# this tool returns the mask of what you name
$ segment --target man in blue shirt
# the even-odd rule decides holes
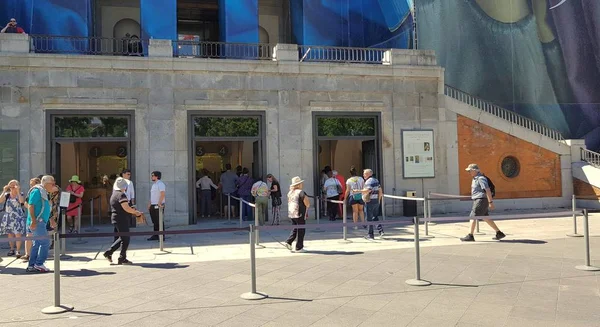
[[[367,221],[378,221],[379,209],[383,195],[383,192],[381,188],[380,183],[373,175],[373,171],[370,169],[364,169],[363,174],[365,181],[363,192],[363,201],[365,202],[366,210],[366,215]],[[374,239],[374,230],[373,225],[369,225],[368,230],[368,237],[365,237],[370,240]],[[383,226],[378,223],[377,228],[380,237],[382,238],[384,235]]]
[[[465,170],[468,171],[473,178],[471,188],[471,197],[473,201],[472,211],[471,209],[470,217],[483,216],[489,216],[489,211],[494,209],[491,190],[489,186],[488,179],[481,173],[477,164],[469,164]],[[499,240],[505,237],[505,234],[501,232],[493,220],[484,218],[483,220],[496,231],[496,236],[492,239]],[[471,220],[470,233],[465,237],[461,238],[461,241],[469,242],[475,241],[473,234],[476,226],[476,219]]]
[[[46,175],[41,178],[41,184],[35,185],[30,192],[28,203],[28,214],[26,223],[28,234],[32,233],[34,237],[47,237],[33,240],[33,245],[30,254],[29,264],[25,272],[49,272],[49,270],[44,264],[48,256],[50,242],[46,226],[49,220],[51,212],[51,205],[49,201],[48,193],[52,191],[55,184],[54,177]]]

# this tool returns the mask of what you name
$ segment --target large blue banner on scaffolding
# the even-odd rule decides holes
[[[292,10],[292,20],[294,37],[296,42],[301,45],[316,45],[362,47],[395,48],[408,48],[411,42],[412,18],[411,10],[412,6],[412,0],[291,0]]]
[[[140,16],[143,39],[156,39],[177,40],[177,0],[140,0]]]
[[[219,0],[220,20],[220,39],[222,42],[237,43],[258,43],[259,39],[258,26],[259,28],[258,0]]]
[[[568,138],[585,138],[589,148],[600,150],[600,61],[600,30],[597,23],[600,19],[600,1],[578,0],[514,0],[509,7],[502,2],[463,0],[416,0],[417,12],[419,48],[436,50],[438,61],[446,70],[446,83],[463,91],[493,102],[559,130]]]
[[[24,29],[26,33],[32,34],[74,36],[87,37],[91,35],[92,13],[90,0],[80,0],[76,1],[70,0],[2,0],[0,3],[0,24],[6,24],[10,18],[16,18],[20,27]]]

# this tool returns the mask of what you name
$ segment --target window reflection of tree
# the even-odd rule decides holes
[[[259,125],[258,118],[250,117],[234,117],[230,118],[214,117],[199,117],[194,119],[194,128],[196,136],[213,137],[255,137],[259,135]]]
[[[55,137],[85,138],[86,137],[128,137],[128,123],[127,118],[121,117],[55,117]]]
[[[370,117],[358,117],[354,118],[342,117],[318,117],[318,135],[321,136],[331,137],[336,136],[375,136],[375,119]]]

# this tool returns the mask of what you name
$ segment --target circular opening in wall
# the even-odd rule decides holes
[[[501,167],[503,175],[508,178],[513,178],[518,176],[520,171],[520,166],[519,162],[517,158],[512,156],[507,156],[502,160]]]

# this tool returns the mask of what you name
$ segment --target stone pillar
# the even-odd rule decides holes
[[[148,56],[151,57],[173,57],[173,48],[171,40],[167,40],[149,39]]]
[[[581,161],[580,149],[586,149],[585,140],[583,139],[567,139],[569,140],[565,140],[565,142],[570,148],[571,158],[571,162],[577,162]]]
[[[0,36],[0,52],[25,53],[29,53],[30,49],[30,39],[29,35],[25,34],[1,33]]]
[[[400,65],[405,66],[409,65],[416,66],[437,66],[437,60],[434,51],[428,50],[416,50],[394,49],[390,49],[385,52],[384,57],[384,62],[388,61],[393,65]]]
[[[274,47],[273,54],[273,58],[277,61],[291,61],[298,62],[299,60],[298,45],[294,44],[278,44]]]

